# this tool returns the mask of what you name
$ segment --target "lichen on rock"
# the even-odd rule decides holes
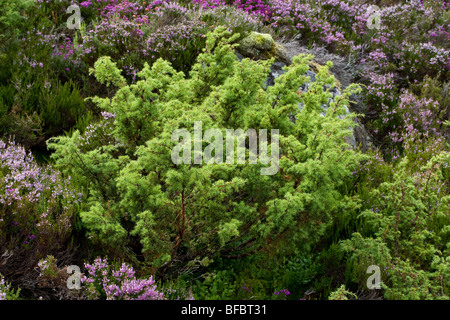
[[[267,34],[255,32],[251,32],[248,36],[241,40],[239,43],[238,51],[245,57],[251,58],[255,60],[267,60],[273,58],[277,61],[288,62],[287,56],[283,46],[275,42],[270,34]]]

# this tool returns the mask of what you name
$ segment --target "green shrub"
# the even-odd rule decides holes
[[[344,139],[351,133],[352,117],[339,118],[345,114],[344,105],[355,87],[351,86],[337,103],[333,103],[324,117],[321,106],[332,95],[327,91],[322,91],[325,83],[333,85],[333,78],[328,76],[329,65],[318,72],[317,81],[307,93],[301,96],[297,94],[298,87],[306,81],[305,73],[312,56],[301,56],[294,58],[294,64],[265,91],[263,85],[269,71],[270,61],[236,60],[232,43],[238,35],[232,36],[221,26],[208,35],[204,53],[199,55],[188,80],[182,72],[176,72],[166,61],[158,60],[151,68],[147,65],[138,75],[143,79],[132,85],[127,85],[114,63],[107,57],[100,58],[92,71],[99,81],[119,88],[113,99],[94,97],[93,101],[105,110],[103,121],[94,125],[82,135],[77,131],[70,137],[57,137],[48,145],[55,151],[53,156],[58,167],[89,187],[88,209],[80,215],[92,239],[137,263],[134,253],[142,252],[145,263],[163,271],[185,267],[189,261],[220,257],[231,258],[258,252],[279,238],[290,239],[286,252],[292,252],[294,247],[307,249],[318,240],[337,212],[352,205],[354,201],[340,192],[340,186],[364,157],[350,148]],[[203,122],[203,130],[217,128],[224,132],[226,128],[257,129],[279,129],[281,156],[278,175],[261,175],[262,163],[252,165],[230,164],[174,164],[171,158],[172,150],[176,143],[171,138],[174,129],[183,128],[192,133],[194,120]],[[300,111],[297,104],[304,101],[305,107]],[[296,123],[291,122],[289,115],[297,116]]]
[[[363,230],[370,233],[363,237],[358,231],[350,239],[342,241],[342,248],[350,254],[348,265],[353,274],[353,279],[360,287],[364,287],[367,276],[365,272],[370,265],[380,266],[385,298],[391,299],[448,299],[449,295],[450,267],[449,253],[450,199],[448,187],[450,155],[448,152],[442,152],[432,158],[418,170],[405,158],[393,168],[393,177],[380,184],[378,188],[373,189],[366,209],[361,215],[366,221],[370,229]]]
[[[330,294],[329,299],[330,300],[349,300],[349,298],[356,298],[357,300],[357,296],[353,293],[349,291],[345,288],[345,285],[343,285],[340,287],[335,291]]]

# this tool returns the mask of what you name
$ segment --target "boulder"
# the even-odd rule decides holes
[[[276,61],[282,62],[289,63],[289,60],[287,56],[283,46],[274,41],[271,35],[262,33],[255,32],[251,32],[250,34],[239,42],[238,52],[245,57],[251,58],[255,60],[266,60],[274,57]]]

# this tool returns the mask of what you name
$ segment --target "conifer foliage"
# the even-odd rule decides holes
[[[189,75],[174,70],[168,62],[160,59],[150,67],[147,63],[138,76],[142,79],[129,86],[109,57],[101,57],[90,72],[101,82],[118,90],[112,99],[95,97],[93,101],[104,110],[104,119],[81,134],[76,130],[71,137],[56,137],[50,144],[57,167],[83,183],[89,192],[88,206],[80,215],[92,238],[134,259],[143,254],[145,262],[155,267],[179,268],[191,261],[205,262],[216,257],[241,257],[260,251],[282,234],[291,238],[291,247],[307,247],[315,243],[340,210],[357,205],[352,199],[345,196],[339,189],[363,156],[350,148],[345,139],[351,132],[351,116],[342,118],[349,95],[358,89],[352,86],[322,115],[321,104],[332,95],[324,87],[334,87],[334,79],[327,74],[327,65],[318,73],[316,82],[308,93],[299,96],[296,89],[308,80],[304,75],[313,56],[300,55],[294,58],[286,73],[276,79],[275,85],[265,90],[263,85],[269,71],[270,61],[237,60],[235,54],[233,40],[240,35],[232,35],[224,27],[219,27],[208,35],[204,52],[200,54]],[[174,164],[170,156],[177,142],[171,139],[173,130],[183,128],[193,133],[194,121],[202,121],[203,130],[214,128],[223,132],[227,129],[279,129],[279,171],[273,175],[260,175],[261,164],[241,164],[213,163]],[[305,106],[300,112],[298,102],[303,102]],[[202,147],[209,145],[204,137]],[[289,119],[293,115],[296,119],[295,123]]]

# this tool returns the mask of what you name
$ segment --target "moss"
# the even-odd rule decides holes
[[[245,38],[241,41],[241,45],[264,51],[269,50],[274,46],[274,42],[271,36],[272,35],[253,32],[251,32],[250,35]]]
[[[279,61],[283,61],[286,60],[286,57],[284,49],[281,45],[275,42],[270,34],[266,34],[255,32],[251,32],[246,38],[242,39],[239,43],[239,52],[244,56],[252,58],[256,60],[267,60],[273,58]]]

